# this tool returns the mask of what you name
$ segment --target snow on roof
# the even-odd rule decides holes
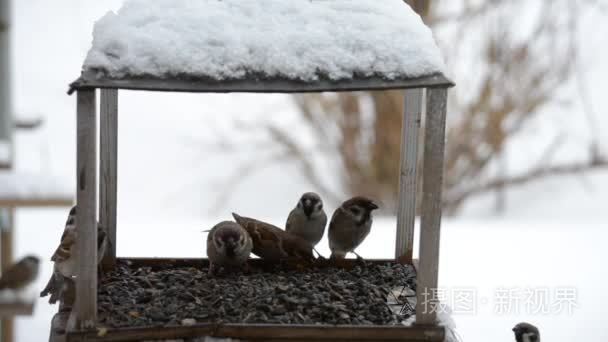
[[[320,78],[335,80],[370,77],[379,77],[390,79],[422,77],[442,73],[444,64],[431,32],[418,15],[401,0],[288,0],[258,0],[254,1],[232,0],[127,0],[117,13],[109,12],[95,23],[92,46],[84,63],[84,72],[93,70],[101,77],[118,78],[141,77],[166,78],[209,78],[217,80],[236,80],[251,76],[307,81],[314,81]]]
[[[31,173],[25,173],[12,170],[4,170],[0,172],[0,203],[15,203],[25,205],[32,202],[32,205],[39,206],[45,203],[71,203],[73,196],[73,189],[72,189],[51,176]]]

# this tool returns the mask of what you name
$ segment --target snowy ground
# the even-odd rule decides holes
[[[608,299],[603,285],[608,277],[600,262],[608,258],[604,242],[608,236],[608,172],[597,172],[583,177],[554,179],[508,192],[508,211],[501,217],[490,216],[491,199],[483,198],[469,204],[462,218],[446,220],[442,234],[440,281],[447,293],[457,294],[473,288],[478,303],[476,313],[455,314],[458,331],[466,342],[513,340],[511,326],[525,319],[541,326],[544,340],[561,342],[578,341],[608,341],[608,328],[603,322],[608,313]],[[228,218],[231,210],[265,219],[281,217],[296,203],[299,194],[310,189],[293,165],[269,166],[237,186],[231,199],[214,210],[216,199],[226,191],[219,181],[235,170],[236,158],[203,150],[202,145],[216,140],[215,126],[227,131],[231,118],[243,121],[265,119],[298,128],[297,118],[287,96],[220,95],[208,96],[185,94],[169,95],[128,92],[120,95],[119,144],[119,256],[204,256],[202,231],[218,218]],[[40,0],[14,1],[13,72],[15,110],[20,115],[40,115],[47,121],[39,132],[17,134],[17,167],[20,171],[49,173],[72,185],[75,171],[75,98],[66,96],[67,85],[77,77],[91,41],[92,23],[109,9],[116,9],[122,1],[58,0],[51,2]],[[65,220],[65,210],[20,210],[17,217],[16,256],[32,253],[48,258],[56,246]],[[584,60],[590,93],[598,121],[595,125],[605,145],[608,130],[607,103],[603,102],[605,77],[608,73],[608,25],[600,20],[592,25],[585,46],[589,48]],[[563,313],[531,314],[524,306],[519,313],[495,314],[498,295],[511,288],[551,294],[560,289],[577,289],[573,315]],[[41,301],[33,317],[17,319],[18,342],[42,341],[47,338],[51,314],[57,309]],[[387,220],[378,223],[360,251],[365,256],[391,257],[394,246],[394,223]],[[579,109],[569,107],[558,115],[562,131],[570,133],[569,127],[578,120],[563,119],[582,115]],[[45,264],[38,286],[47,280],[51,264]],[[523,145],[535,140],[540,129],[522,138]],[[233,141],[243,137],[227,135]],[[585,136],[573,135],[574,142]],[[514,292],[514,299],[524,299]],[[541,122],[538,127],[550,127]]]

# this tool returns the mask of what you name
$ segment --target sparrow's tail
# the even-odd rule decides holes
[[[61,296],[63,289],[63,285],[62,276],[54,272],[51,276],[46,286],[40,294],[40,297],[45,297],[50,294],[51,296],[49,300],[49,304],[55,304]]]
[[[243,220],[243,217],[233,212],[232,215],[236,222],[239,223]]]

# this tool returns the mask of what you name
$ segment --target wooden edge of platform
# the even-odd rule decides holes
[[[185,267],[193,267],[208,266],[208,258],[138,258],[140,257],[132,258],[120,257],[116,259],[118,263],[124,262],[137,267],[166,267],[170,266]],[[377,264],[394,263],[409,264],[411,263],[406,263],[393,259],[370,259],[365,261],[367,262]],[[267,262],[261,259],[249,259],[248,262],[253,266],[268,266]],[[355,267],[359,262],[355,259],[344,259],[342,265]],[[330,266],[329,259],[319,261],[319,266]]]
[[[444,328],[439,326],[381,326],[327,325],[285,325],[263,324],[218,324],[208,323],[189,326],[175,326],[111,329],[99,328],[95,331],[82,331],[68,332],[67,337],[67,342],[96,341],[129,341],[191,338],[208,336],[252,340],[280,340],[291,341],[296,340],[333,341],[338,340],[351,341],[355,340],[364,341],[443,341],[445,333]]]
[[[32,207],[36,208],[43,207],[68,207],[72,206],[74,202],[73,198],[69,197],[63,198],[0,198],[0,207],[18,207],[22,208],[27,207]]]
[[[160,326],[115,328],[99,327],[95,330],[89,331],[71,331],[64,335],[58,332],[65,332],[65,327],[68,317],[65,313],[57,313],[53,319],[51,329],[50,342],[111,341],[131,341],[191,338],[209,336],[251,340],[294,341],[336,341],[443,341],[445,330],[442,326],[427,326],[415,325],[411,326],[389,325],[311,325],[246,324],[238,323],[234,324],[202,323],[189,326]],[[198,267],[205,266],[209,260],[205,258],[117,258],[118,262],[125,262],[137,267]],[[393,259],[374,259],[366,262],[376,263],[399,262]],[[264,261],[259,259],[251,259],[252,266],[264,266]],[[353,266],[357,264],[356,259],[347,259]]]
[[[16,316],[30,316],[32,315],[35,302],[33,301],[27,302],[19,301],[14,302],[10,302],[4,303],[5,302],[0,303],[0,317],[5,318]]]

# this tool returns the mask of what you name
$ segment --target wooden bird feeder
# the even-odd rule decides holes
[[[364,340],[443,341],[445,328],[437,324],[436,312],[423,309],[423,303],[437,298],[422,298],[423,294],[434,294],[438,284],[438,270],[447,92],[454,84],[442,74],[442,68],[416,70],[416,65],[403,68],[370,70],[363,72],[359,69],[346,76],[336,77],[326,70],[329,63],[342,64],[341,58],[313,66],[314,76],[309,78],[270,72],[257,64],[243,65],[239,77],[217,77],[204,71],[213,69],[214,65],[192,72],[193,68],[172,69],[163,74],[131,69],[120,53],[129,53],[129,60],[137,62],[138,52],[125,36],[117,37],[106,57],[85,63],[81,76],[70,85],[69,94],[76,93],[77,119],[77,225],[78,229],[76,299],[71,315],[75,324],[67,329],[68,341],[113,341],[170,339],[209,335],[249,340]],[[421,213],[419,260],[415,262],[417,273],[417,289],[416,324],[412,326],[366,326],[235,324],[199,324],[187,327],[111,328],[100,334],[94,329],[97,321],[97,218],[99,212],[99,224],[107,228],[111,247],[104,263],[111,266],[116,263],[117,138],[118,90],[206,93],[286,93],[366,91],[403,89],[405,102],[401,138],[401,154],[395,261],[413,264],[412,255],[416,207],[417,169],[419,134],[424,106],[426,110],[423,154]],[[398,1],[381,1],[357,1],[357,6],[397,6],[415,30],[409,33],[432,39],[430,31],[406,4]],[[356,2],[294,1],[270,3],[274,6],[290,6],[295,3],[312,11],[326,5],[329,14],[336,3],[351,4]],[[366,36],[351,37],[355,43],[373,48],[386,32],[381,30]],[[220,66],[236,61],[245,63],[241,49],[224,49]],[[386,45],[375,51],[375,60],[387,60],[392,56]],[[312,24],[296,14],[289,22],[295,33],[300,25]],[[247,42],[261,48],[273,45],[273,32],[266,42]],[[207,17],[200,22],[214,22],[217,10],[199,14]],[[272,5],[260,12],[250,11],[251,15],[272,15]],[[163,263],[171,260],[135,259],[139,263]],[[397,47],[408,43],[408,37],[391,42]],[[117,26],[99,22],[96,31]],[[328,20],[320,17],[311,19],[313,27],[323,27],[323,21],[315,26],[314,20]],[[102,44],[88,55],[104,53]],[[232,1],[200,3],[221,6]],[[114,17],[103,19],[120,21],[123,11]],[[265,6],[261,2],[250,2],[245,6]],[[161,69],[163,61],[160,57],[153,62]],[[100,114],[100,128],[96,123],[98,106]],[[96,101],[96,91],[100,89],[100,105]],[[99,161],[95,155],[98,142],[100,146]],[[60,318],[56,317],[53,324],[65,324]],[[416,54],[401,57],[405,63]],[[254,23],[266,23],[265,18],[257,18]],[[372,31],[377,27],[371,23],[366,28]],[[433,41],[433,54],[439,54]],[[365,37],[373,39],[366,46]],[[332,53],[326,53],[324,58],[332,58]],[[105,38],[112,37],[111,29]],[[429,51],[418,51],[424,56]],[[98,128],[100,140],[96,141]],[[307,26],[298,31],[306,32]],[[333,39],[329,32],[326,39]],[[114,35],[121,35],[117,29]]]

